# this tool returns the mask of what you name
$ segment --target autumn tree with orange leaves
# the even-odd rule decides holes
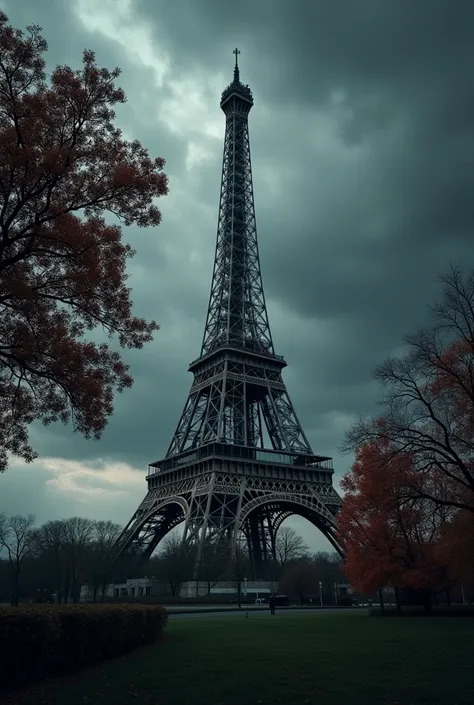
[[[386,441],[366,443],[359,449],[352,469],[342,480],[341,485],[345,493],[342,507],[338,517],[339,537],[345,553],[344,570],[355,589],[364,593],[381,590],[386,586],[415,589],[422,594],[425,606],[429,610],[431,591],[448,587],[447,578],[448,574],[447,565],[437,550],[443,528],[449,517],[449,510],[424,499],[416,499],[418,478],[414,472],[411,459],[407,454],[391,456],[390,444]]]
[[[343,450],[356,450],[366,444],[388,442],[390,449],[387,459],[408,455],[414,472],[420,480],[412,485],[419,499],[426,499],[437,505],[474,513],[474,271],[465,276],[459,269],[453,268],[447,276],[443,277],[444,289],[441,302],[432,309],[432,326],[407,336],[407,355],[388,359],[375,372],[375,378],[380,382],[382,390],[382,419],[362,419],[348,432]]]
[[[133,380],[119,353],[105,343],[91,342],[87,333],[98,329],[115,338],[122,348],[140,348],[151,339],[158,324],[134,317],[126,271],[127,260],[135,253],[122,239],[121,225],[158,226],[162,217],[153,199],[168,193],[163,158],[152,158],[138,141],[127,142],[114,124],[114,106],[125,102],[124,92],[114,84],[121,71],[97,67],[93,53],[85,50],[80,71],[59,65],[46,81],[44,54],[48,47],[38,26],[29,27],[27,34],[11,27],[4,12],[0,13],[0,470],[6,469],[9,453],[30,461],[37,457],[28,440],[28,424],[39,419],[46,425],[56,421],[69,422],[84,436],[99,438],[113,409],[114,393],[132,385]]]
[[[449,564],[452,577],[462,589],[467,588],[471,593],[474,589],[474,517],[473,513],[460,510],[455,514],[449,522],[443,527],[440,544],[437,550],[439,560]]]

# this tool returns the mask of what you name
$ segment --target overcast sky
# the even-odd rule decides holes
[[[374,411],[378,391],[371,380],[372,367],[399,348],[404,333],[423,322],[438,290],[437,275],[450,264],[474,265],[474,41],[474,4],[473,0],[236,0],[0,0],[15,27],[40,24],[49,43],[48,69],[59,63],[79,67],[84,47],[95,50],[99,65],[122,68],[121,82],[129,101],[118,113],[117,121],[128,139],[137,138],[155,155],[166,158],[171,193],[160,201],[163,225],[146,231],[129,228],[124,236],[138,252],[130,267],[136,314],[157,320],[161,329],[147,349],[127,354],[136,385],[117,398],[115,412],[100,442],[85,441],[63,426],[32,428],[32,441],[42,457],[29,467],[17,462],[0,479],[0,511],[36,513],[39,521],[76,514],[126,523],[146,492],[146,465],[164,455],[192,381],[186,365],[199,354],[212,270],[225,118],[219,108],[220,94],[232,77],[234,46],[240,47],[241,79],[252,88],[255,102],[250,121],[255,196],[263,278],[276,352],[288,360],[284,380],[315,452],[335,457],[336,485],[352,460],[336,453],[344,432],[358,415]],[[294,522],[315,551],[329,546],[308,523]]]

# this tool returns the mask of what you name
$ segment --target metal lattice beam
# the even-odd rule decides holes
[[[227,113],[222,173],[218,228],[214,268],[207,318],[201,351],[201,357],[224,344],[273,354],[273,345],[266,308],[260,268],[253,191],[248,123],[248,112],[236,109],[239,104],[238,100],[234,99],[235,106]]]
[[[295,412],[278,368],[274,371],[275,362],[269,358],[257,377],[251,361],[247,359],[244,352],[235,350],[233,354],[234,361],[227,360],[222,364],[218,359],[207,375],[197,374],[194,383],[167,453],[169,457],[210,442],[222,442],[264,448],[268,442],[272,449],[312,454],[312,450]]]

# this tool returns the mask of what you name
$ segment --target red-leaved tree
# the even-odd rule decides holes
[[[409,454],[416,473],[426,479],[416,487],[422,497],[440,506],[450,507],[474,513],[474,271],[464,275],[460,269],[454,268],[442,279],[444,286],[443,294],[438,304],[432,309],[433,317],[429,327],[417,331],[406,337],[406,354],[388,359],[375,370],[375,377],[381,384],[382,425],[376,418],[360,419],[348,432],[343,449],[354,450],[366,443],[379,442],[388,438],[392,454]],[[441,494],[436,491],[440,478],[443,490]]]
[[[338,517],[339,537],[345,552],[344,570],[356,590],[367,593],[388,586],[396,588],[407,587],[422,591],[427,599],[433,589],[445,587],[446,575],[446,566],[440,559],[437,550],[440,538],[440,531],[446,520],[446,509],[438,507],[426,500],[413,500],[414,490],[419,478],[414,472],[410,456],[399,454],[392,457],[388,441],[377,443],[367,443],[360,448],[351,471],[345,475],[341,484],[345,494],[342,507]]]
[[[460,510],[443,528],[439,550],[439,559],[449,564],[451,573],[456,582],[461,586],[470,589],[471,593],[474,588],[474,513]]]
[[[56,68],[47,82],[43,54],[48,49],[39,26],[29,27],[26,35],[10,26],[5,13],[0,13],[0,457],[0,470],[6,469],[9,452],[31,462],[36,456],[28,441],[28,424],[39,419],[45,424],[72,421],[74,428],[86,437],[99,437],[113,408],[113,393],[131,386],[133,380],[120,355],[104,343],[91,342],[86,333],[97,328],[116,338],[122,348],[141,348],[152,336],[158,325],[133,316],[130,289],[126,285],[126,261],[135,254],[129,245],[122,242],[121,225],[158,226],[162,217],[153,199],[167,193],[167,179],[163,172],[164,159],[151,157],[139,141],[127,142],[114,124],[114,105],[126,102],[124,92],[114,84],[121,71],[97,67],[92,51],[84,51],[82,69],[75,71],[65,65]]]

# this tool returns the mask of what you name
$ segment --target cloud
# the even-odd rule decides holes
[[[88,464],[75,461],[68,461],[61,458],[44,458],[41,462],[43,469],[54,476],[45,484],[59,495],[71,496],[85,502],[93,498],[110,497],[127,494],[130,490],[143,489],[143,481],[136,469],[123,463],[117,463],[100,460]]]
[[[145,473],[127,464],[98,458],[89,462],[74,461],[56,457],[46,457],[28,466],[13,458],[10,470],[0,479],[2,486],[2,495],[1,510],[10,514],[23,513],[34,513],[39,524],[51,519],[64,518],[71,516],[81,516],[96,520],[106,518],[122,524],[131,512],[131,504],[138,505],[144,494],[145,480]]]

